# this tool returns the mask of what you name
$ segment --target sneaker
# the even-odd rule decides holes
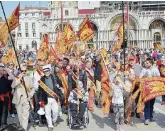
[[[53,128],[48,128],[48,131],[53,131]]]
[[[14,118],[15,118],[15,114],[12,114],[11,117]]]
[[[165,101],[163,101],[162,100],[161,105],[165,105]]]
[[[146,119],[144,123],[145,125],[149,125],[150,122],[149,119]]]
[[[136,118],[140,119],[140,114],[138,113],[136,113]]]
[[[57,127],[58,123],[57,122],[53,122],[53,126],[56,127]]]
[[[155,122],[155,119],[151,118],[150,121],[151,122]]]
[[[120,124],[119,131],[124,131],[122,124],[121,126]]]

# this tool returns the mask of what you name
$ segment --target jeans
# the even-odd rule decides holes
[[[145,103],[144,114],[145,120],[153,118],[153,111],[155,100],[155,98]]]
[[[165,102],[165,95],[163,95],[162,98],[162,102]]]
[[[6,125],[7,123],[8,111],[8,107],[9,99],[10,98],[6,97],[5,96],[4,101],[0,101],[0,127]]]

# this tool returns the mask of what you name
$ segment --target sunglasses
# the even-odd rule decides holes
[[[27,71],[25,70],[21,70],[21,72],[25,73]]]

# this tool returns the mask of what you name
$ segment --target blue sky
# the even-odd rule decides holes
[[[2,1],[6,15],[8,18],[10,15],[19,3],[19,1]],[[24,8],[27,4],[27,6],[32,5],[34,5],[40,7],[47,7],[48,1],[21,1],[20,4],[21,8]],[[2,11],[1,5],[0,7],[0,17],[4,18]]]

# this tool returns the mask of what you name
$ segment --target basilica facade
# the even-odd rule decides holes
[[[119,25],[123,21],[122,10],[122,2],[118,1],[118,2],[101,1],[98,7],[91,9],[79,10],[78,3],[77,1],[62,1],[62,9],[58,1],[53,1],[48,3],[48,10],[50,15],[47,15],[42,17],[38,17],[36,22],[38,26],[40,36],[44,33],[49,33],[50,39],[50,44],[55,44],[57,28],[61,28],[65,26],[65,25],[68,20],[76,34],[83,19],[88,15],[90,21],[93,26],[95,35],[93,39],[87,44],[93,44],[97,48],[103,47],[107,49],[113,44],[117,44],[118,38],[117,33]],[[131,44],[140,48],[153,48],[153,43],[160,43],[164,48],[165,44],[165,2],[148,2],[150,1],[142,2],[137,2],[129,2],[129,5],[128,7],[125,1],[124,6],[125,17],[126,15],[126,9],[129,7],[129,22],[125,26],[125,33],[128,39],[127,46]],[[39,39],[41,39],[38,34],[38,40],[36,39],[37,48],[39,48]],[[63,23],[61,23],[61,11],[62,13]],[[128,29],[126,28],[128,24]]]

